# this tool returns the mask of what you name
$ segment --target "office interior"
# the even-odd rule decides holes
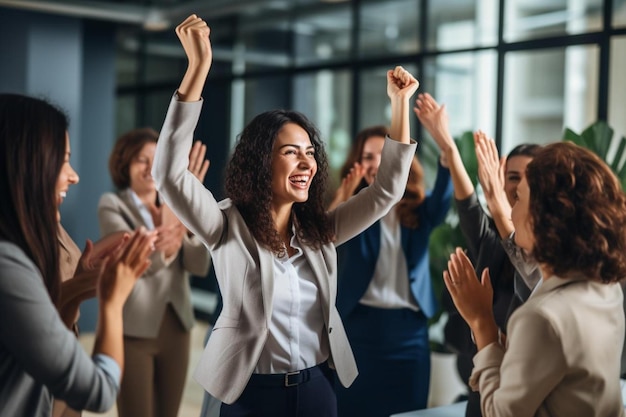
[[[109,153],[118,134],[137,127],[161,128],[168,104],[186,68],[185,54],[174,33],[175,26],[192,12],[204,18],[210,26],[214,60],[204,93],[204,106],[196,136],[207,144],[211,166],[204,184],[220,198],[222,194],[222,174],[231,150],[244,125],[257,113],[273,108],[289,108],[303,112],[315,122],[324,138],[334,176],[341,166],[354,134],[365,126],[388,123],[390,114],[385,89],[385,70],[401,64],[420,79],[419,92],[429,92],[448,109],[453,136],[481,128],[494,138],[503,154],[521,142],[546,143],[561,140],[565,127],[578,133],[597,120],[607,121],[619,137],[626,135],[626,0],[107,0],[0,0],[0,91],[44,97],[64,108],[71,120],[72,163],[82,180],[70,190],[61,210],[64,226],[77,243],[99,238],[96,210],[100,194],[113,189],[107,166]],[[193,277],[194,301],[199,318],[209,319],[216,301],[214,284],[210,277]],[[415,117],[412,121],[412,136],[421,140],[419,155],[426,165],[427,183],[432,176],[437,151]],[[96,302],[87,302],[81,309],[81,327],[87,332],[95,326]]]

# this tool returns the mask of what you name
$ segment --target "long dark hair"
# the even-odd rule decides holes
[[[257,115],[244,129],[240,136],[232,157],[226,169],[225,192],[239,210],[256,240],[277,254],[282,254],[284,250],[282,241],[275,227],[271,213],[272,191],[271,187],[272,175],[272,151],[275,140],[282,127],[288,123],[295,123],[306,131],[314,148],[317,165],[317,172],[311,183],[308,201],[301,203],[294,203],[292,211],[299,226],[297,236],[312,247],[317,248],[333,239],[332,227],[325,213],[324,200],[328,178],[328,167],[327,156],[317,130],[313,123],[300,112],[286,110],[272,110]]]
[[[0,94],[0,173],[0,193],[3,197],[0,203],[0,237],[17,245],[29,256],[40,270],[53,303],[58,301],[60,285],[58,234],[56,183],[65,158],[68,117],[57,108],[42,100],[15,94]]]

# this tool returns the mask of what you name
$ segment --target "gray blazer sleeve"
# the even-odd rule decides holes
[[[219,242],[225,225],[225,219],[213,195],[188,169],[188,157],[193,141],[193,133],[200,115],[202,106],[202,100],[195,102],[179,102],[176,93],[172,98],[157,144],[152,170],[152,174],[158,189],[164,200],[187,228],[204,242],[210,250]]]
[[[335,245],[341,245],[366,229],[386,214],[401,198],[405,189],[411,163],[418,145],[414,140],[409,144],[404,144],[386,137],[382,153],[380,165],[375,180],[371,186],[366,187],[343,203],[330,213],[334,223],[336,238]]]
[[[118,391],[118,382],[97,365],[85,352],[74,335],[63,324],[48,294],[39,271],[29,258],[14,244],[0,241],[0,346],[0,379],[6,389],[0,390],[0,403],[5,403],[3,396],[11,396],[9,403],[19,407],[20,401],[29,402],[42,401],[36,392],[41,392],[43,385],[55,397],[65,401],[73,408],[79,410],[84,409],[101,412],[105,411],[113,405]]]

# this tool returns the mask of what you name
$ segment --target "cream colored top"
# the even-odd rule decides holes
[[[484,417],[524,417],[529,416],[548,417],[617,417],[624,416],[619,380],[620,360],[624,338],[624,314],[622,306],[623,295],[619,284],[603,284],[582,278],[564,279],[553,276],[546,280],[512,316],[509,321],[506,351],[497,344],[491,344],[477,353],[474,358],[474,368],[470,381],[471,388],[481,392],[481,406]]]

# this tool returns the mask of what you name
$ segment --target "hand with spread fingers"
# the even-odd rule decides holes
[[[444,282],[458,311],[471,328],[474,334],[478,350],[498,340],[498,330],[495,320],[492,307],[493,291],[488,269],[484,269],[480,282],[477,277],[471,262],[465,253],[461,248],[456,248],[455,252],[451,254],[448,264],[448,270],[443,273]]]
[[[364,177],[365,172],[363,166],[356,161],[353,166],[343,179],[339,187],[336,191],[333,200],[329,205],[328,210],[332,210],[342,203],[349,199],[352,196]]]
[[[445,104],[440,105],[429,93],[420,93],[415,102],[414,112],[423,126],[432,136],[441,151],[441,162],[444,167],[450,167],[453,156],[449,155],[452,151],[458,153],[456,145],[449,131],[449,119]]]
[[[191,173],[202,182],[203,182],[210,165],[210,161],[206,157],[207,146],[197,139],[194,143],[190,152],[189,161],[189,166],[188,168]]]
[[[488,137],[485,132],[479,130],[474,133],[475,148],[478,165],[478,177],[484,193],[489,210],[496,224],[496,226],[502,238],[508,237],[514,230],[511,218],[511,206],[508,201],[504,190],[505,186],[506,157],[500,158],[496,145],[492,138]]]

